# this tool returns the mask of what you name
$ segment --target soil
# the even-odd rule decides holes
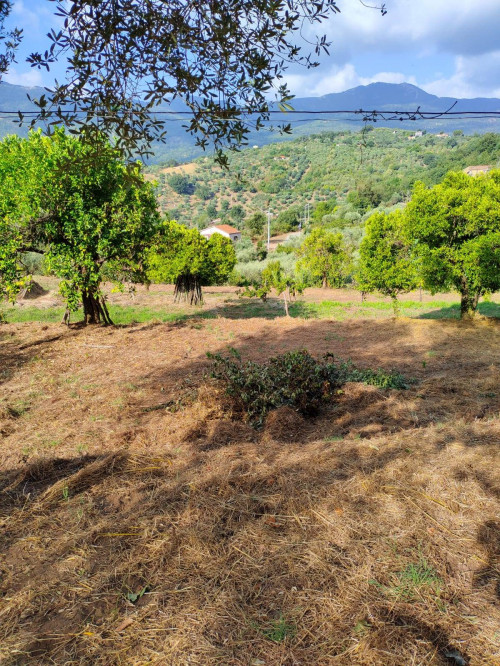
[[[500,464],[500,325],[498,321],[376,320],[192,319],[183,323],[84,328],[30,323],[0,326],[0,663],[4,666],[27,664],[309,665],[498,664],[500,657]],[[210,364],[205,352],[225,352],[231,346],[245,358],[261,361],[287,350],[305,348],[318,357],[329,351],[362,367],[396,369],[415,381],[408,390],[387,390],[351,382],[314,418],[304,418],[284,407],[271,414],[261,431],[253,429],[208,375]],[[153,289],[144,298],[165,298]]]

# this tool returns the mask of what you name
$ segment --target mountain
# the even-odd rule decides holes
[[[362,126],[362,117],[350,114],[313,116],[310,111],[340,111],[373,110],[389,112],[396,110],[414,112],[418,109],[438,114],[453,107],[453,111],[471,111],[500,112],[500,99],[490,98],[457,99],[432,95],[411,84],[374,83],[364,86],[359,86],[340,93],[332,93],[317,97],[294,98],[292,102],[295,114],[275,113],[272,118],[273,125],[291,122],[293,135],[282,135],[268,123],[266,128],[259,132],[251,132],[248,144],[261,146],[298,137],[329,131],[359,130]],[[395,121],[377,119],[377,126],[434,132],[451,132],[455,129],[461,129],[466,134],[500,132],[500,119],[480,118],[465,119],[444,118]],[[195,146],[195,139],[185,131],[186,116],[174,115],[167,118],[168,139],[166,144],[157,144],[151,163],[159,163],[171,160],[187,161],[203,154],[202,150]],[[27,98],[27,94],[35,98],[46,92],[43,88],[29,88],[2,82],[0,86],[0,111],[27,111],[35,108]],[[16,116],[12,119],[0,113],[0,137],[12,132],[25,136],[28,129],[24,126],[20,128]],[[177,100],[171,107],[158,107],[162,110],[182,111],[186,108]]]
[[[359,86],[340,93],[333,93],[318,97],[297,98],[293,100],[294,109],[307,111],[316,110],[320,111],[329,110],[353,110],[360,109],[369,110],[373,109],[385,111],[397,110],[414,111],[419,107],[423,110],[437,113],[445,111],[455,104],[453,111],[500,111],[500,99],[490,98],[459,99],[448,97],[439,97],[428,93],[414,85],[406,83],[397,84],[383,83],[374,83],[364,86]]]

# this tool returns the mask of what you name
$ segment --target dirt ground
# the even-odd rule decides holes
[[[500,463],[500,325],[498,321],[373,320],[219,319],[101,328],[67,328],[52,324],[9,324],[0,326],[0,663],[4,666],[27,664],[292,666],[299,665],[491,665],[500,663]],[[352,383],[315,418],[305,419],[287,408],[271,413],[261,431],[252,429],[208,376],[207,351],[224,351],[231,347],[260,362],[286,350],[306,348],[317,357],[330,351],[363,367],[397,369],[416,382],[407,390],[384,390]]]

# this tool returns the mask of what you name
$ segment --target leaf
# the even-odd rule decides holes
[[[126,597],[131,603],[135,603],[147,592],[149,588],[146,586],[145,587],[140,590],[140,591],[136,593],[132,592],[127,593]]]

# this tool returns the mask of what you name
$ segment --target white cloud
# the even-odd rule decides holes
[[[500,49],[485,56],[466,57],[458,56],[455,60],[455,70],[451,77],[442,77],[424,84],[425,90],[436,95],[458,97],[500,97]]]
[[[30,87],[35,86],[42,86],[44,85],[41,73],[37,70],[32,70],[24,72],[18,72],[15,67],[11,67],[7,74],[3,75],[3,79],[9,83],[13,84],[26,86]]]
[[[487,53],[498,48],[498,26],[500,22],[500,2],[496,0],[482,0],[478,3],[467,0],[386,0],[388,13],[383,17],[378,10],[365,8],[361,2],[341,3],[342,14],[331,17],[324,25],[309,27],[309,34],[325,31],[332,42],[332,52],[335,58],[345,62],[357,53],[374,51],[389,53],[412,48],[424,53],[442,52],[458,55]]]

